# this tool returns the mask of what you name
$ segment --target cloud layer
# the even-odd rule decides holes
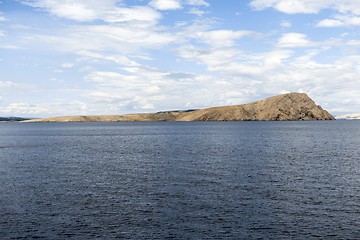
[[[165,0],[139,1],[131,6],[124,1],[110,0],[82,0],[66,1],[44,0],[22,0],[21,5],[29,19],[24,20],[7,12],[0,13],[0,71],[0,115],[41,116],[90,114],[112,114],[206,107],[219,105],[240,104],[282,93],[295,91],[306,92],[320,104],[335,115],[359,111],[360,71],[359,32],[348,30],[359,25],[360,3],[348,0],[293,1],[281,0],[250,0],[245,13],[238,5],[220,9],[215,1],[195,0]],[[249,20],[253,15],[259,20],[258,24],[250,24]]]

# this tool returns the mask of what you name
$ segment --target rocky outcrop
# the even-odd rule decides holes
[[[178,120],[191,121],[202,121],[213,120],[217,121],[262,120],[334,120],[333,116],[319,106],[304,93],[290,93],[269,98],[248,104],[231,106],[209,108],[196,111],[179,117]]]
[[[216,107],[189,111],[174,111],[143,114],[114,115],[104,116],[85,116],[63,117],[41,119],[28,121],[29,122],[108,122],[131,121],[268,121],[291,120],[336,120],[333,116],[319,106],[304,93],[289,93],[254,102],[248,104],[229,106]]]

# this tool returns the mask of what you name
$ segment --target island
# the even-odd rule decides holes
[[[29,120],[28,118],[14,117],[0,117],[0,122],[17,122]]]
[[[24,122],[134,122],[157,121],[287,121],[310,120],[336,120],[333,116],[317,104],[305,93],[287,93],[262,100],[246,104],[229,106],[224,106],[201,109],[170,111],[151,113],[146,113],[119,115],[106,115],[84,116],[68,116],[48,118],[28,120]]]

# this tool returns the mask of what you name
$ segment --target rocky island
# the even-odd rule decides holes
[[[283,121],[289,120],[336,120],[333,116],[319,106],[310,98],[304,93],[289,93],[272,97],[262,100],[246,104],[239,105],[215,107],[203,109],[180,111],[171,111],[152,113],[131,114],[123,115],[110,115],[88,116],[69,116],[29,120],[25,122],[131,122],[154,121]]]

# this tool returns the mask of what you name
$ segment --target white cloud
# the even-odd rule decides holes
[[[108,10],[110,8],[115,7],[116,1],[112,0],[107,0],[101,1],[91,0],[87,1],[83,0],[63,1],[51,0],[22,0],[23,3],[37,8],[41,8],[47,11],[56,16],[70,19],[80,21],[89,21],[94,20],[99,18],[100,12]]]
[[[141,54],[145,49],[162,47],[172,42],[177,38],[174,35],[160,31],[150,27],[147,28],[141,25],[125,24],[127,25],[96,25],[76,26],[63,29],[59,29],[56,35],[37,35],[29,36],[27,40],[43,50],[47,47],[51,51],[55,50],[78,54],[84,56],[91,54],[91,57],[112,61],[125,65],[133,65],[137,63],[127,57],[127,54]],[[107,52],[103,54],[102,52]]]
[[[215,30],[213,31],[201,32],[197,32],[195,35],[198,39],[212,46],[232,46],[234,45],[236,40],[243,37],[249,36],[253,36],[258,35],[254,32],[250,31],[243,31],[223,30]]]
[[[292,26],[292,23],[289,21],[285,20],[283,21],[279,24],[283,27],[288,28]]]
[[[79,21],[89,21],[93,20],[97,18],[97,13],[93,10],[85,7],[84,5],[75,3],[70,3],[72,4],[64,4],[60,5],[55,8],[54,7],[51,11],[54,15],[63,17]]]
[[[187,0],[187,1],[186,3],[190,5],[199,6],[204,6],[208,7],[210,5],[207,1],[203,0]]]
[[[118,22],[141,21],[153,24],[159,20],[161,16],[157,11],[145,6],[123,7],[119,5],[117,0],[104,0],[100,1],[96,0],[78,0],[68,1],[46,0],[23,0],[22,3],[38,8],[43,9],[53,15],[60,17],[83,22],[98,20],[100,20],[111,23]]]
[[[191,8],[188,12],[189,14],[193,14],[198,16],[200,17],[208,13],[209,12],[196,8]]]
[[[114,44],[113,46],[109,46],[110,49],[114,47],[114,45],[129,44],[124,47],[130,48],[133,46],[143,47],[145,48],[150,46],[153,47],[165,45],[173,41],[174,37],[169,33],[159,32],[154,29],[150,28],[137,27],[137,25],[128,25],[124,26],[90,26],[86,28],[82,28],[85,34],[88,33],[93,37],[105,40],[107,44],[113,42]],[[95,36],[98,35],[98,37]]]
[[[221,73],[224,74],[243,74],[249,76],[257,76],[283,65],[283,61],[289,58],[292,54],[292,52],[287,50],[275,50],[273,51],[250,55],[235,48],[212,49],[208,50],[204,49],[199,49],[192,46],[188,46],[179,49],[178,53],[180,57],[190,60],[194,60],[199,64],[203,64],[207,67],[208,71]]]
[[[65,62],[67,63],[63,63],[61,66],[61,67],[66,69],[71,68],[75,67],[74,66],[74,64],[73,63]]]
[[[0,89],[9,88],[16,86],[16,84],[12,82],[8,81],[0,81]]]
[[[3,16],[1,12],[0,13],[0,23],[3,22],[7,21],[7,19]]]
[[[284,61],[288,59],[292,55],[292,51],[282,50],[272,50],[274,51],[260,53],[249,56],[243,55],[243,59],[235,59],[228,64],[222,67],[222,66],[212,69],[218,71],[224,71],[230,74],[240,74],[245,75],[254,79],[263,79],[267,74],[271,75],[276,70],[280,68],[285,66]]]
[[[310,47],[315,45],[315,43],[309,40],[308,39],[307,35],[299,33],[285,33],[287,34],[283,34],[278,41],[278,46],[281,47],[285,48],[300,47]]]
[[[360,16],[350,15],[335,15],[334,17],[322,20],[319,22],[317,24],[318,27],[335,27],[354,26],[360,26]]]
[[[113,72],[92,72],[92,73],[86,76],[85,79],[86,80],[92,82],[98,83],[99,84],[106,85],[110,84],[112,86],[118,82],[119,82],[123,80],[132,80],[133,78],[133,77]]]
[[[0,12],[0,26],[1,24],[1,23],[7,21],[7,20],[2,14],[2,12]],[[5,36],[5,32],[1,29],[0,30],[0,38]]]
[[[15,45],[3,44],[5,45],[0,45],[0,48],[5,49],[19,49],[21,48]]]
[[[139,64],[125,56],[118,55],[116,54],[108,55],[97,53],[86,51],[81,51],[76,53],[82,56],[87,57],[91,59],[100,59],[105,60],[112,61],[120,65],[127,66],[137,66],[141,65]]]
[[[194,75],[190,73],[178,72],[165,72],[151,68],[141,67],[127,67],[122,69],[129,73],[125,75],[117,72],[93,72],[86,77],[86,80],[94,85],[94,90],[86,94],[96,100],[97,104],[105,105],[114,111],[125,113],[134,112],[139,112],[139,110],[152,112],[156,109],[160,110],[183,109],[193,106],[188,102],[194,99],[194,96],[200,96],[206,87],[212,85],[210,76],[204,77],[202,74]],[[192,101],[199,105],[197,107],[201,104],[209,104],[210,99],[209,95],[197,101]],[[211,86],[211,89],[216,89],[216,87]]]
[[[12,88],[13,89],[18,89],[29,88],[30,86],[23,84],[16,83],[11,81],[0,81],[0,90],[8,89]]]
[[[179,0],[153,0],[148,4],[151,6],[159,10],[174,10],[181,9],[182,7],[181,1]]]
[[[4,108],[3,107],[0,111],[1,114],[15,116],[32,116],[41,114],[45,114],[49,112],[50,111],[46,108],[39,105],[24,103],[12,103],[10,104]]]
[[[208,68],[210,70],[218,66],[226,65],[233,61],[236,57],[242,54],[243,53],[239,50],[235,49],[215,49],[211,50],[207,49],[201,49],[194,46],[185,46],[178,49],[178,55],[184,59],[193,60],[197,62],[197,64],[205,64]]]
[[[148,7],[142,6],[133,6],[135,7],[131,7],[125,8],[126,7],[118,8],[106,14],[104,14],[103,19],[108,22],[113,23],[123,22],[134,21],[138,21],[152,23],[156,23],[161,17],[161,15],[157,12]]]
[[[319,27],[339,27],[344,25],[344,24],[341,20],[335,19],[323,19],[325,20],[321,20],[317,25]]]
[[[346,44],[350,46],[360,46],[360,40],[351,40],[346,43]]]
[[[203,7],[207,7],[211,5],[207,1],[203,0],[157,0],[153,0],[148,4],[158,10],[178,10],[183,8],[183,4],[193,6]],[[193,8],[190,12],[197,15],[201,16],[204,12],[198,9]]]
[[[317,13],[323,9],[333,9],[339,12],[344,13],[349,12],[355,14],[360,14],[360,1],[354,0],[252,0],[250,4],[254,9],[258,10],[262,10],[266,8],[273,8],[281,12],[289,14],[303,13],[312,14]]]
[[[328,9],[334,10],[336,14],[328,18],[323,19],[319,21],[316,25],[318,27],[337,27],[356,26],[360,26],[360,1],[354,0],[289,0],[252,0],[250,4],[254,9],[258,10],[262,10],[268,8],[273,8],[281,12],[289,14],[297,14],[301,13],[310,14],[315,14],[320,12],[321,10]]]
[[[282,12],[290,14],[299,13],[317,13],[320,9],[324,7],[328,7],[326,3],[332,1],[320,0],[315,1],[311,0],[252,0],[250,4],[254,9],[258,10],[262,10],[266,8],[274,8],[279,11]]]

